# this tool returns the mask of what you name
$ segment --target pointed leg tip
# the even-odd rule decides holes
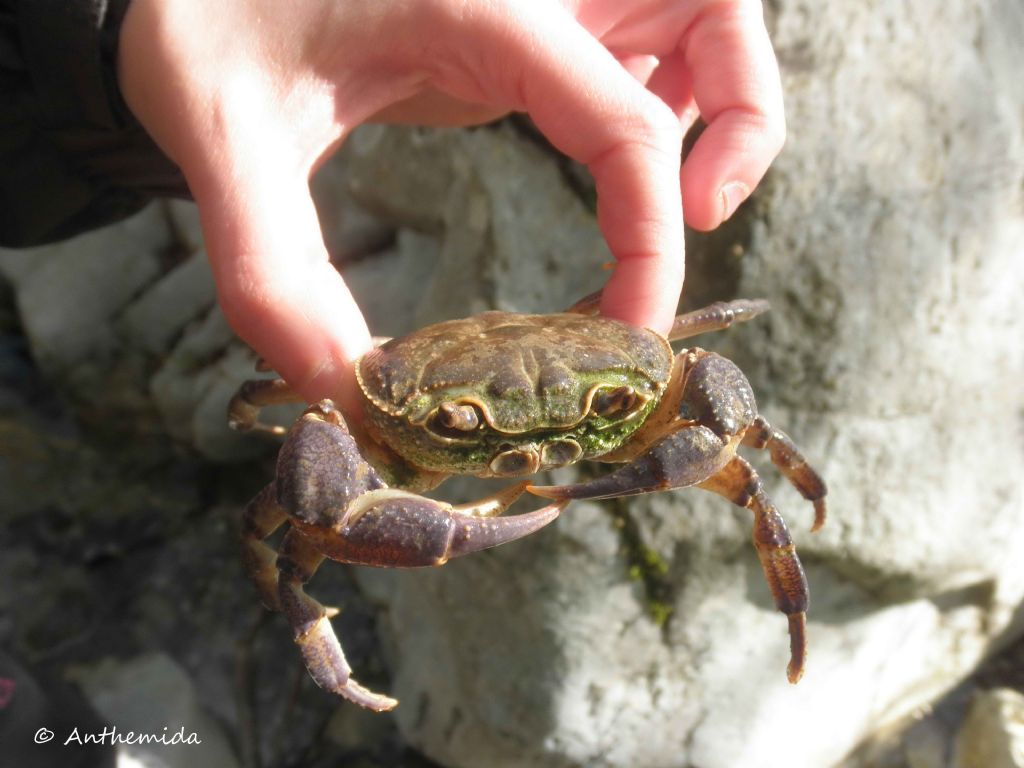
[[[519,498],[529,485],[529,481],[523,481],[504,488],[490,496],[475,502],[453,506],[452,510],[457,513],[474,517],[495,517],[500,515]]]
[[[787,669],[787,678],[790,683],[795,685],[800,681],[804,673],[806,654],[806,614],[801,612],[788,616],[789,626],[791,657]]]
[[[392,711],[394,709],[398,706],[399,702],[398,700],[385,696],[375,696],[374,704],[368,707],[370,709],[375,712],[380,713]]]
[[[323,687],[328,690],[364,708],[378,713],[392,710],[399,704],[398,700],[385,695],[374,692],[365,687],[350,677],[346,676],[343,682],[339,680],[334,683]]]
[[[575,500],[595,500],[630,495],[638,492],[632,479],[627,482],[623,482],[621,477],[616,477],[617,473],[604,476],[588,481],[575,484],[543,486],[529,486],[525,489],[531,494],[563,503],[567,503]]]
[[[526,491],[534,495],[545,498],[556,500],[562,500],[566,498],[561,491],[562,486],[540,486],[529,484],[525,486]]]
[[[390,711],[398,706],[398,700],[384,695],[373,692],[356,683],[350,679],[347,684],[335,692],[352,702],[364,708],[378,713]]]
[[[824,498],[813,501],[813,505],[815,513],[815,517],[814,522],[811,528],[811,532],[817,532],[824,526],[827,516],[827,506]]]
[[[259,422],[248,422],[235,419],[229,419],[228,423],[228,427],[234,431],[243,432],[252,432],[266,434],[279,437],[288,434],[288,428],[278,425],[270,425]]]

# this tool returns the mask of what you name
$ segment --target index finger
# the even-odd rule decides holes
[[[697,229],[712,229],[728,218],[759,182],[781,149],[785,139],[785,126],[782,89],[778,68],[759,2],[735,2],[731,3],[709,3],[687,32],[681,57],[674,59],[686,68],[691,84],[693,97],[707,126],[688,155],[681,174],[681,183],[688,222]]]
[[[487,55],[515,68],[505,77],[506,95],[517,109],[525,110],[555,147],[588,167],[594,178],[598,197],[598,222],[617,263],[603,293],[602,311],[608,315],[666,333],[670,326],[683,282],[684,248],[681,196],[679,182],[682,129],[673,111],[632,77],[603,45],[558,6],[515,5],[512,31],[497,22],[490,31],[501,31]]]

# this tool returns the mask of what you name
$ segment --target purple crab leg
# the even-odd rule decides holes
[[[705,426],[691,426],[667,435],[646,453],[611,474],[578,484],[527,488],[533,494],[560,500],[610,498],[695,485],[723,496],[738,505],[750,509],[754,516],[753,539],[763,571],[778,610],[788,617],[790,638],[790,659],[786,676],[791,683],[798,683],[803,673],[806,657],[806,613],[808,605],[808,587],[803,569],[784,521],[765,493],[759,478],[747,462],[735,454],[735,440],[729,443]]]

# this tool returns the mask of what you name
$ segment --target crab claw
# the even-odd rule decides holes
[[[507,517],[497,517],[524,489],[518,485],[510,492],[506,490],[472,505],[455,506],[397,489],[381,489],[367,492],[354,501],[336,528],[325,528],[292,521],[319,550],[332,559],[355,564],[382,567],[417,567],[442,565],[450,559],[513,541],[533,533],[554,520],[568,502],[559,501],[528,513]]]
[[[596,499],[625,496],[690,486],[702,482],[720,469],[731,458],[723,440],[707,427],[695,426],[682,429],[665,437],[644,454],[612,473],[581,483],[558,486],[528,486],[526,490],[535,495],[557,500]]]
[[[553,521],[568,502],[560,501],[531,512],[504,518],[482,518],[454,515],[450,518],[452,526],[452,533],[445,559],[464,555],[516,540],[531,534]]]

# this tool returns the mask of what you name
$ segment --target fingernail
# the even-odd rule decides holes
[[[749,196],[750,191],[746,184],[738,181],[734,181],[726,184],[721,188],[720,193],[722,201],[722,222],[731,217],[740,204]]]

